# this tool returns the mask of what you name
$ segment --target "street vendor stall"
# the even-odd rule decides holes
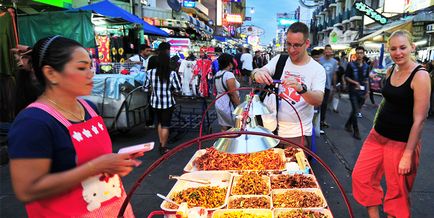
[[[161,215],[168,217],[285,217],[333,217],[315,175],[312,170],[304,152],[316,159],[329,173],[340,189],[349,211],[349,217],[353,217],[352,210],[342,187],[334,174],[318,156],[306,148],[278,136],[272,135],[270,131],[256,125],[253,120],[256,115],[270,113],[266,106],[254,95],[254,88],[247,98],[245,104],[241,104],[234,112],[238,117],[237,127],[225,132],[216,133],[199,137],[176,147],[152,164],[143,174],[129,192],[123,208],[119,212],[118,217],[123,217],[124,209],[133,194],[145,177],[165,160],[179,151],[194,144],[199,143],[199,149],[184,168],[185,174],[181,175],[167,196],[158,195],[164,199],[160,206],[162,210],[153,212],[148,216]],[[201,149],[201,142],[218,139],[212,148]],[[280,143],[286,143],[294,146],[286,149],[273,148]]]

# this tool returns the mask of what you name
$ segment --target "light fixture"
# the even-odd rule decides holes
[[[255,13],[255,11],[254,7],[251,7],[250,9],[250,13],[253,14]]]
[[[228,138],[223,137],[217,140],[214,144],[214,147],[217,151],[235,154],[248,153],[252,153],[267,150],[274,147],[279,144],[280,140],[275,139],[270,137],[255,135],[246,134],[242,134],[239,136],[234,138],[226,137]],[[258,95],[253,95],[252,93],[246,96],[246,100],[238,106],[233,112],[236,117],[235,128],[231,128],[226,132],[247,131],[256,132],[269,134],[273,134],[271,131],[261,126],[257,126],[257,124],[255,116],[258,115],[270,114],[271,113],[267,106],[261,102]],[[248,110],[248,114],[245,114],[246,110]]]

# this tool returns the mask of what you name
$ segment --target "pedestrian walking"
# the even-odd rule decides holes
[[[86,49],[76,41],[59,36],[54,36],[41,39],[33,47],[31,58],[32,68],[43,91],[38,98],[19,113],[11,127],[9,134],[9,148],[10,168],[12,183],[17,198],[26,204],[27,215],[31,218],[72,217],[115,217],[125,200],[126,196],[120,177],[128,175],[141,161],[134,160],[143,155],[143,152],[135,154],[112,154],[112,143],[103,119],[97,114],[95,105],[78,97],[90,95],[93,87],[92,79],[94,74],[91,70],[91,60]],[[124,216],[135,217],[129,204]],[[32,95],[35,93],[26,93]]]
[[[250,49],[248,48],[243,48],[243,53],[240,58],[242,67],[241,72],[241,73],[244,78],[242,79],[246,82],[248,82],[249,86],[252,85],[252,81],[250,76],[253,69],[253,58],[251,54],[250,53]]]
[[[336,87],[335,88],[336,82],[336,73],[338,69],[338,62],[333,58],[334,54],[331,46],[330,45],[326,45],[324,51],[324,56],[320,58],[320,64],[324,67],[326,74],[326,80],[324,93],[324,97],[321,105],[320,112],[320,123],[321,129],[329,127],[329,125],[326,121],[326,115],[328,107],[328,103],[330,99],[331,93]]]
[[[348,88],[350,99],[352,109],[349,117],[345,125],[345,129],[350,132],[353,132],[353,138],[360,140],[360,135],[358,125],[357,117],[359,114],[360,109],[364,102],[368,94],[369,86],[368,80],[369,76],[369,68],[368,64],[364,61],[365,49],[360,46],[356,48],[356,60],[349,63],[348,62],[345,78],[348,83]]]
[[[239,83],[236,79],[232,71],[234,67],[234,58],[230,54],[224,53],[218,57],[219,70],[216,74],[214,78],[214,82],[217,94],[217,98],[227,91],[232,91],[224,96],[220,97],[215,104],[218,121],[222,131],[225,131],[231,127],[234,127],[235,123],[234,116],[232,113],[236,107],[240,104],[240,97],[238,92],[234,90],[240,87]]]
[[[383,208],[388,217],[405,218],[411,217],[411,212],[409,195],[413,186],[419,162],[419,158],[423,125],[428,111],[431,86],[428,72],[414,61],[411,56],[416,47],[409,32],[405,30],[399,30],[392,33],[387,43],[391,57],[395,64],[387,72],[386,81],[382,92],[385,99],[377,112],[378,114],[373,128],[364,142],[352,174],[352,185],[354,197],[356,201],[367,208],[369,217],[379,217],[379,207],[383,202]],[[385,174],[387,192],[383,199],[383,190],[380,183]]]
[[[150,103],[154,116],[154,122],[159,138],[159,153],[164,154],[170,150],[167,147],[171,122],[172,114],[175,108],[174,92],[181,92],[181,87],[180,82],[178,79],[177,72],[170,70],[170,44],[166,42],[161,42],[158,48],[158,54],[155,59],[150,59],[156,61],[156,68],[148,71],[147,79],[144,85],[145,89],[152,89],[152,93]]]

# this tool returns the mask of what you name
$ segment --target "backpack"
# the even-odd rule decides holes
[[[275,85],[271,84],[273,85],[268,85],[263,88],[271,91],[271,93],[269,92],[264,91],[260,92],[259,96],[262,102],[268,96],[274,93],[276,98],[276,119],[277,121],[279,104],[278,103],[280,99],[279,98],[278,93],[279,89],[279,85]],[[274,75],[272,77],[273,80],[280,80],[281,77],[287,60],[289,56],[288,54],[281,54],[277,62]],[[256,118],[259,125],[264,126],[264,124],[261,116],[257,114]],[[278,124],[273,132],[273,134],[277,135],[278,131]]]

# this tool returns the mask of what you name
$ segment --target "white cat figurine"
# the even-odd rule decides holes
[[[101,175],[97,175],[92,177],[91,177],[82,182],[83,192],[83,196],[84,200],[88,203],[87,208],[90,211],[92,211],[99,208],[103,202],[107,201],[114,197],[121,197],[122,191],[120,185],[120,179],[118,175],[115,175],[111,177],[101,181]]]

